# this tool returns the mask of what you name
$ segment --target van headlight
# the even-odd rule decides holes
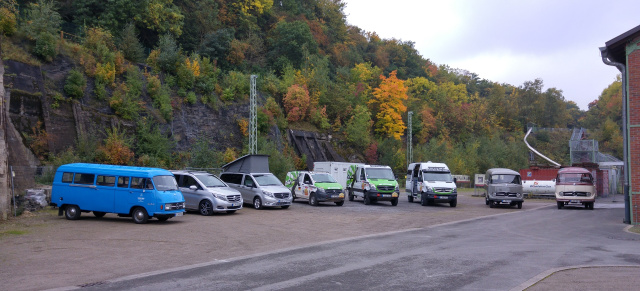
[[[395,190],[397,192],[399,192],[399,185],[396,185]]]
[[[275,198],[272,192],[266,191],[267,190],[262,190],[262,193],[267,196],[270,197]]]
[[[223,201],[228,201],[227,197],[225,195],[214,193],[212,193],[213,197]]]

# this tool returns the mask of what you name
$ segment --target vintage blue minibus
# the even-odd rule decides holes
[[[154,217],[161,221],[177,216],[182,216],[185,210],[183,194],[178,190],[176,181],[172,173],[167,170],[156,168],[80,163],[61,165],[57,170],[54,178],[51,196],[51,205],[59,207],[59,216],[64,212],[67,219],[72,220],[78,219],[82,212],[92,212],[97,217],[101,217],[108,213],[115,213],[119,216],[132,217],[134,222],[139,224],[147,222],[150,217]]]

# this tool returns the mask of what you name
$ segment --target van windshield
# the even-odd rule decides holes
[[[562,173],[557,176],[557,183],[586,183],[593,184],[593,180],[591,174],[587,173]]]
[[[366,174],[368,179],[378,179],[395,180],[394,174],[393,173],[391,169],[387,168],[370,168],[366,169]]]
[[[423,171],[423,181],[438,181],[449,182],[453,182],[453,178],[450,172],[431,172]]]
[[[209,174],[194,174],[197,178],[204,186],[208,188],[217,187],[226,187],[226,185],[220,179],[213,175]]]
[[[312,174],[312,176],[313,180],[317,183],[336,183],[336,181],[331,175],[324,173],[320,174]]]
[[[282,186],[282,183],[272,174],[264,174],[256,175],[254,174],[253,176],[259,186]]]
[[[500,184],[504,183],[511,184],[521,184],[520,177],[519,175],[500,174],[502,175],[492,175],[491,178],[491,183],[494,184]]]
[[[157,176],[153,177],[153,182],[155,185],[157,190],[161,191],[178,190],[177,185],[177,183],[174,177],[175,176],[171,176],[167,175],[168,176]]]

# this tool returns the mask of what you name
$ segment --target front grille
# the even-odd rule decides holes
[[[584,197],[588,196],[588,193],[586,192],[563,192],[563,196],[577,196]]]
[[[496,195],[498,197],[517,197],[517,194],[519,193],[507,192],[497,192]]]
[[[239,202],[243,199],[241,199],[241,195],[230,195],[226,197],[229,202]]]
[[[274,193],[274,197],[280,199],[284,199],[289,197],[290,193]]]
[[[434,188],[435,193],[436,192],[443,193],[447,193],[452,192],[453,189],[451,188]]]
[[[182,202],[178,202],[180,203],[169,203],[165,205],[165,210],[169,211],[172,210],[178,210],[183,209],[185,208],[185,204]]]
[[[325,190],[326,193],[330,195],[337,195],[343,192],[341,191],[343,190],[337,189],[333,189],[331,190]]]
[[[395,187],[393,186],[379,186],[377,187],[378,191],[383,192],[391,192],[395,190]]]

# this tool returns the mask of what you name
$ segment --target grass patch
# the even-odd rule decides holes
[[[11,60],[19,62],[28,64],[34,66],[40,66],[41,62],[27,51],[27,50],[15,44],[11,38],[4,37],[1,46],[2,52],[2,56],[3,60]]]
[[[630,228],[629,227],[629,231],[637,234],[640,234],[640,225],[635,225]]]
[[[9,235],[22,235],[27,233],[27,231],[23,230],[8,230],[6,231],[0,232],[0,236]]]

